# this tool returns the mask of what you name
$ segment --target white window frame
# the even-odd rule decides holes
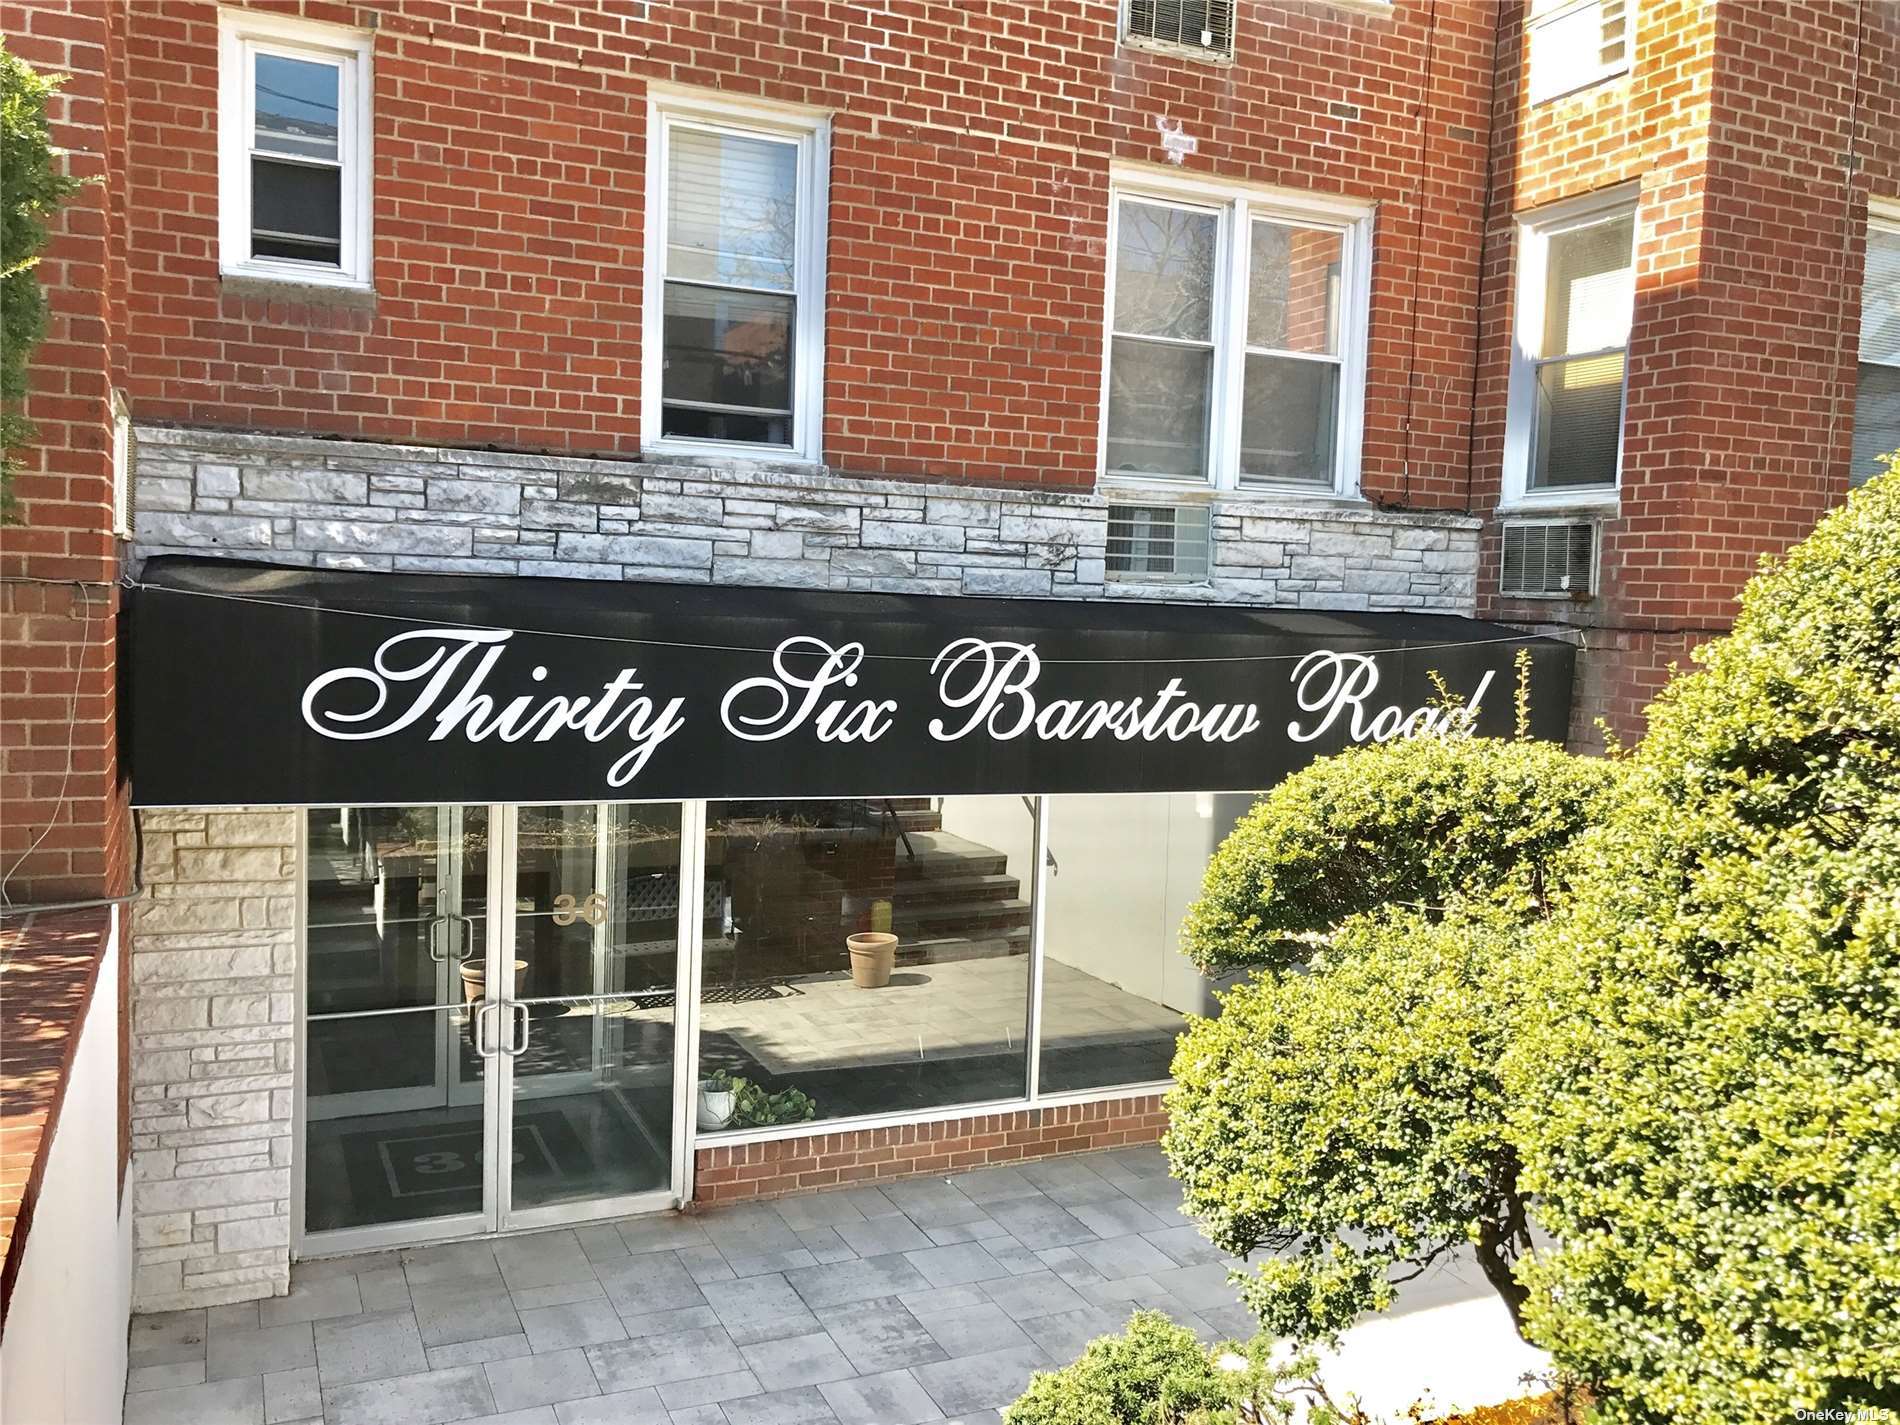
[[[1867,246],[1871,247],[1872,234],[1879,233],[1900,237],[1900,199],[1870,197],[1868,204],[1867,233]],[[1860,355],[1858,335],[1860,319],[1864,318],[1866,276],[1863,270],[1860,309],[1857,313],[1857,335],[1855,352],[1856,378],[1854,413],[1857,419],[1859,412],[1859,393],[1858,370],[1861,365],[1876,365],[1892,369],[1900,369],[1900,360],[1884,361],[1872,361]],[[1850,486],[1857,486],[1871,477],[1867,472],[1850,468],[1849,475]]]
[[[740,99],[653,84],[649,88],[643,317],[641,430],[643,454],[816,463],[822,462],[825,359],[826,261],[830,119],[826,112]],[[662,437],[667,173],[671,130],[680,126],[733,135],[789,141],[797,144],[797,233],[794,260],[795,329],[793,335],[793,442],[788,445]]]
[[[248,10],[220,10],[219,175],[220,265],[223,275],[368,291],[372,286],[372,33],[285,16]],[[255,56],[260,53],[339,66],[338,151],[341,164],[339,266],[251,254]]]
[[[1536,10],[1534,0],[1526,11],[1524,60],[1529,104],[1540,104],[1583,91],[1616,76],[1627,73],[1632,69],[1636,30],[1638,0],[1626,0],[1624,15],[1624,56],[1622,62],[1605,65],[1600,62],[1587,70],[1581,70],[1566,82],[1553,79],[1547,68],[1541,76],[1536,60],[1539,31],[1584,9],[1600,9],[1604,0],[1559,0],[1541,12]]]
[[[1638,216],[1638,185],[1624,184],[1527,212],[1517,218],[1517,274],[1505,436],[1501,511],[1614,507],[1618,502],[1626,426],[1629,367],[1629,339],[1618,348],[1602,348],[1603,354],[1620,349],[1624,355],[1623,395],[1619,407],[1616,466],[1611,480],[1606,483],[1541,490],[1530,489],[1538,369],[1545,359],[1542,350],[1550,238],[1609,221]],[[1632,269],[1640,236],[1640,224],[1632,224]],[[1599,353],[1571,352],[1563,354],[1573,359]]]
[[[115,388],[110,394],[109,410],[112,423],[111,461],[112,489],[112,534],[128,539],[132,533],[133,448],[129,407],[123,392]]]
[[[1112,174],[1109,198],[1102,367],[1098,404],[1097,482],[1120,499],[1125,491],[1146,495],[1210,490],[1283,499],[1359,500],[1367,359],[1374,207],[1368,200],[1232,184],[1186,175],[1127,169]],[[1214,352],[1207,468],[1200,479],[1110,471],[1107,466],[1109,398],[1114,335],[1115,281],[1121,205],[1128,200],[1214,212],[1219,219],[1212,329]],[[1339,325],[1340,375],[1332,484],[1242,478],[1239,470],[1251,224],[1256,218],[1329,229],[1342,234]]]

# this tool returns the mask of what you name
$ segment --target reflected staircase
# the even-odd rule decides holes
[[[903,837],[898,841],[891,928],[900,938],[898,964],[921,964],[1022,954],[1029,950],[1031,910],[1019,877],[1009,873],[1007,853],[942,829],[942,817],[931,798],[894,798],[883,804],[896,815]]]

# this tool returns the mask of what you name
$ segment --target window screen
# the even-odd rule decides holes
[[[1864,277],[1857,391],[1854,412],[1855,427],[1850,480],[1859,485],[1884,467],[1884,457],[1900,449],[1900,228],[1873,227],[1869,230]]]

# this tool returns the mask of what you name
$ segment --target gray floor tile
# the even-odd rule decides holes
[[[1053,1272],[1044,1271],[1034,1274],[980,1283],[986,1294],[1011,1317],[1019,1321],[1034,1316],[1080,1309],[1089,1303]]]
[[[629,1220],[617,1225],[623,1246],[632,1254],[671,1250],[705,1244],[712,1240],[700,1218],[674,1213],[666,1213]]]
[[[1167,1255],[1177,1266],[1188,1266],[1229,1261],[1228,1255],[1205,1237],[1197,1226],[1188,1224],[1144,1233],[1142,1238]]]
[[[531,1350],[527,1336],[518,1333],[426,1348],[425,1353],[430,1370],[457,1366],[476,1365],[527,1355]]]
[[[773,1205],[782,1220],[795,1231],[866,1220],[865,1215],[857,1205],[839,1193],[819,1193],[814,1195],[782,1199]]]
[[[601,1223],[575,1228],[575,1236],[585,1254],[592,1263],[608,1262],[629,1256],[628,1248],[618,1225],[610,1223]]]
[[[902,1210],[878,1187],[866,1186],[842,1190],[834,1195],[854,1206],[868,1219],[901,1214]]]
[[[782,1274],[772,1274],[707,1284],[702,1288],[710,1305],[737,1344],[748,1345],[785,1336],[809,1334],[820,1329],[822,1325]]]
[[[633,1255],[623,1261],[596,1265],[595,1271],[615,1309],[632,1314],[658,1310],[681,1309],[703,1305],[707,1302],[699,1286],[670,1251],[657,1251]]]
[[[582,1350],[575,1348],[486,1363],[483,1368],[497,1411],[506,1412],[598,1395],[600,1390],[593,1372]]]
[[[908,1370],[895,1370],[841,1381],[822,1383],[819,1388],[840,1425],[921,1425],[942,1419],[941,1413],[934,1401]]]
[[[521,1327],[536,1354],[623,1340],[627,1332],[611,1303],[602,1299],[547,1307],[520,1312]]]
[[[293,1284],[341,1275],[359,1275],[363,1272],[401,1266],[403,1253],[399,1248],[383,1251],[351,1254],[343,1256],[300,1261],[292,1264],[291,1279]]]
[[[1212,1263],[1146,1274],[1160,1287],[1192,1309],[1208,1306],[1224,1306],[1236,1303],[1238,1293],[1229,1280],[1229,1267],[1223,1263]]]
[[[438,1425],[497,1413],[483,1370],[475,1365],[326,1388],[322,1390],[325,1425]]]
[[[554,1412],[561,1425],[670,1425],[668,1412],[661,1402],[656,1389],[649,1387],[557,1404]]]
[[[137,1367],[127,1371],[127,1392],[132,1392],[205,1383],[206,1362],[200,1359],[172,1363]]]
[[[946,1415],[1003,1407],[1021,1394],[1033,1372],[1050,1367],[1051,1362],[1039,1349],[1031,1345],[1015,1349],[995,1351],[914,1368],[912,1374]]]
[[[483,1279],[478,1282],[448,1281],[424,1284],[411,1283],[413,1312],[424,1346],[436,1346],[517,1333],[523,1329],[514,1305],[498,1279]]]
[[[889,1297],[842,1304],[826,1308],[818,1315],[829,1335],[858,1371],[868,1373],[888,1372],[911,1365],[928,1363],[945,1358],[945,1351],[897,1297]]]
[[[207,1332],[223,1329],[255,1329],[260,1325],[258,1300],[208,1307],[205,1314]],[[297,1280],[293,1273],[293,1291]]]
[[[984,1219],[987,1215],[984,1209],[940,1179],[921,1178],[882,1185],[879,1189],[883,1196],[921,1226],[945,1226]]]
[[[206,1311],[200,1310],[145,1314],[131,1318],[128,1337],[129,1363],[132,1367],[167,1364],[205,1359],[207,1331]]]
[[[1088,1227],[1095,1236],[1105,1238],[1133,1235],[1148,1231],[1161,1230],[1180,1224],[1161,1217],[1131,1198],[1120,1198],[1071,1204],[1067,1209],[1071,1215]]]
[[[738,1275],[717,1247],[709,1242],[701,1245],[677,1249],[672,1254],[694,1281],[701,1284],[712,1281],[731,1281]]]
[[[995,1259],[982,1243],[966,1243],[905,1252],[905,1259],[923,1275],[932,1286],[945,1287],[963,1285],[1009,1275],[1009,1269]]]
[[[709,1403],[671,1411],[669,1417],[670,1425],[728,1425],[727,1417],[719,1405]]]
[[[1017,1166],[1000,1166],[979,1169],[950,1177],[948,1185],[979,1205],[1013,1199],[1040,1197],[1040,1190]]]
[[[263,1383],[266,1425],[279,1425],[320,1416],[323,1411],[318,1373],[314,1366],[265,1375]]]
[[[797,1233],[801,1246],[812,1253],[815,1261],[820,1264],[854,1259],[862,1255],[844,1240],[835,1226],[825,1225],[811,1228],[799,1229]]]
[[[126,1398],[125,1425],[264,1425],[263,1381],[261,1377],[244,1378],[142,1392]]]
[[[731,1338],[723,1328],[697,1328],[591,1347],[586,1352],[603,1391],[608,1394],[744,1368],[744,1362]]]
[[[960,1415],[945,1422],[945,1425],[1001,1425],[1002,1419],[1001,1412],[994,1409]]]
[[[454,1281],[462,1281],[499,1276],[499,1268],[492,1243],[477,1241],[406,1249],[401,1255],[404,1269],[411,1287]]]
[[[1021,1322],[1021,1327],[1052,1361],[1067,1362],[1076,1358],[1087,1344],[1099,1337],[1120,1332],[1126,1327],[1128,1313],[1101,1306],[1085,1306],[1080,1309],[1031,1317]]]
[[[429,1366],[412,1312],[389,1312],[314,1323],[314,1340],[321,1383],[326,1387],[424,1372]]]
[[[511,1291],[595,1279],[594,1269],[573,1231],[563,1230],[500,1240],[495,1245],[496,1257],[505,1282]]]
[[[1094,1267],[1105,1279],[1116,1279],[1174,1270],[1178,1264],[1175,1259],[1151,1242],[1140,1236],[1126,1236],[1075,1244],[1073,1250],[1079,1257]]]
[[[1007,1228],[986,1215],[979,1218],[949,1225],[927,1224],[922,1228],[933,1245],[950,1245],[1008,1235]]]
[[[1065,1207],[1046,1198],[1011,1200],[993,1204],[990,1216],[1017,1240],[1033,1251],[1095,1239],[1099,1236]]]
[[[658,1388],[662,1403],[675,1412],[693,1407],[714,1404],[764,1392],[759,1379],[750,1369],[664,1384]]]
[[[782,1272],[796,1267],[816,1265],[816,1257],[808,1250],[800,1247],[793,1250],[734,1255],[722,1248],[735,1277],[741,1278],[769,1273]]]
[[[542,1405],[459,1422],[456,1425],[558,1425],[557,1418],[551,1406]]]
[[[1023,1177],[1052,1199],[1059,1202],[1081,1202],[1120,1195],[1121,1189],[1101,1176],[1083,1155],[1053,1158],[1022,1165],[1020,1170]]]
[[[1195,1312],[1225,1339],[1245,1343],[1261,1331],[1261,1322],[1246,1306],[1236,1303],[1231,1305],[1215,1305],[1200,1308]]]
[[[858,1223],[841,1224],[836,1230],[839,1237],[860,1257],[871,1257],[928,1248],[935,1245],[922,1229],[902,1214],[895,1213]]]
[[[997,1350],[1023,1348],[1033,1344],[1022,1328],[997,1305],[985,1304],[938,1311],[919,1311],[913,1308],[912,1314],[950,1358],[972,1356]]]
[[[991,1304],[990,1299],[976,1284],[945,1288],[931,1288],[923,1291],[902,1293],[899,1298],[905,1307],[914,1312],[949,1310],[964,1307]]]
[[[259,1327],[267,1328],[320,1319],[358,1315],[365,1309],[359,1290],[357,1276],[339,1275],[312,1281],[293,1282],[289,1295],[257,1303]]]
[[[836,1418],[817,1386],[805,1386],[750,1397],[725,1403],[722,1408],[730,1425],[836,1425]]]
[[[883,1296],[924,1289],[932,1284],[900,1254],[800,1268],[784,1274],[809,1307],[816,1308],[841,1302]]]
[[[721,1326],[719,1318],[710,1306],[704,1305],[687,1309],[649,1312],[622,1315],[622,1323],[629,1338],[637,1338],[689,1329]]]
[[[311,1323],[306,1321],[248,1331],[235,1330],[215,1332],[208,1343],[206,1380],[215,1381],[292,1370],[316,1365]]]
[[[1079,1255],[1075,1247],[1063,1246],[1040,1250],[1034,1255],[1041,1263],[1071,1285],[1080,1289],[1083,1285],[1100,1283],[1106,1279],[1100,1271]]]
[[[754,1374],[778,1387],[813,1385],[826,1381],[848,1378],[856,1374],[856,1370],[826,1332],[819,1331],[803,1336],[786,1337],[740,1346],[741,1354]]]
[[[512,1290],[510,1295],[517,1312],[590,1300],[606,1300],[606,1290],[597,1279],[591,1276],[585,1280]]]
[[[412,1304],[406,1275],[400,1264],[359,1273],[356,1278],[363,1311],[407,1310]]]

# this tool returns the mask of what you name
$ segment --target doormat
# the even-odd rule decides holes
[[[483,1126],[479,1111],[465,1121],[368,1128],[339,1133],[338,1141],[361,1219],[376,1221],[480,1210],[483,1184]],[[593,1157],[564,1113],[557,1110],[517,1111],[514,1124],[513,1169],[517,1181],[553,1182],[589,1179],[595,1168]],[[388,1202],[390,1210],[378,1212],[370,1204]]]

